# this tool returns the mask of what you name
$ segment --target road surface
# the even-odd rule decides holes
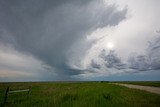
[[[130,88],[138,89],[147,91],[153,93],[160,94],[160,88],[159,87],[145,86],[136,85],[126,84],[118,83],[114,83],[112,84],[123,86]]]

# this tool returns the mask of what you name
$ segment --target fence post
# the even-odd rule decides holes
[[[30,91],[31,87],[29,87],[28,96],[30,93]]]
[[[5,103],[6,103],[9,90],[9,88],[8,86],[5,93],[4,104],[3,105],[5,105]]]
[[[29,98],[30,92],[31,87],[29,87],[29,89],[28,93],[27,98]]]

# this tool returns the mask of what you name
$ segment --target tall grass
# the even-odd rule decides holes
[[[104,83],[93,82],[73,83],[53,83],[49,82],[51,83],[14,83],[0,84],[0,91],[4,91],[8,85],[12,90],[26,88],[30,86],[31,87],[31,91],[29,97],[26,92],[19,93],[15,93],[9,94],[5,107],[125,107],[123,106],[132,107],[138,106],[145,107],[160,107],[160,95],[153,94],[151,93],[146,93],[148,92],[133,89],[129,89],[125,87],[121,86],[117,86],[112,84]],[[3,99],[3,94],[4,93],[0,94],[0,99]]]

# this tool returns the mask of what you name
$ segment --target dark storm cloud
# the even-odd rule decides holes
[[[4,44],[8,44],[13,45],[15,49],[16,49],[20,52],[27,52],[35,56],[34,57],[39,59],[49,66],[53,67],[56,72],[62,75],[75,75],[83,72],[83,70],[78,70],[70,68],[67,61],[68,59],[68,53],[70,53],[70,48],[74,45],[78,44],[83,45],[84,43],[87,48],[87,43],[85,43],[85,38],[86,34],[91,32],[97,29],[97,28],[101,28],[107,26],[113,26],[117,25],[120,21],[124,20],[126,15],[127,9],[117,10],[116,5],[108,5],[104,4],[101,0],[94,0],[90,1],[86,0],[31,0],[1,0],[0,3],[0,42]],[[77,48],[74,49],[78,52]]]

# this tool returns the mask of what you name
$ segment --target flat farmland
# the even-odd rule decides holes
[[[2,107],[55,107],[160,107],[160,95],[156,94],[150,93],[149,92],[136,89],[133,89],[122,86],[120,86],[106,82],[24,82],[25,83],[21,82],[17,83],[0,83],[0,103]],[[8,86],[10,91],[26,89],[30,88],[30,92],[22,92],[8,93],[6,101],[4,102],[5,97],[5,93]]]

